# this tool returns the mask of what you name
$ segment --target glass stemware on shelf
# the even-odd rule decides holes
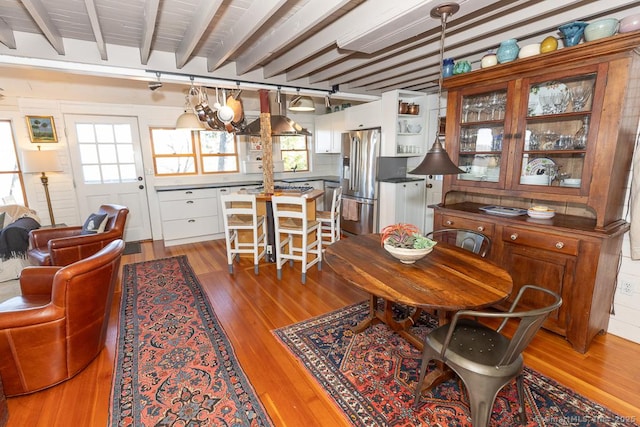
[[[463,112],[463,122],[468,122],[469,111],[470,112],[471,111],[473,102],[472,98],[468,97],[464,97],[466,98],[463,98],[462,108]]]
[[[584,108],[592,93],[592,87],[580,85],[570,88],[571,97],[573,105],[573,111],[583,111]]]
[[[489,104],[490,116],[490,120],[498,120],[503,118],[502,116],[505,109],[506,99],[506,93],[502,92],[493,92],[489,97],[488,106]]]
[[[476,121],[481,121],[481,116],[483,112],[487,107],[488,103],[487,102],[487,97],[485,96],[477,96],[473,98],[474,100],[471,108],[475,113],[476,111]]]
[[[567,91],[549,91],[539,95],[539,99],[542,109],[542,114],[556,114],[565,112],[568,106],[571,99],[571,94]]]

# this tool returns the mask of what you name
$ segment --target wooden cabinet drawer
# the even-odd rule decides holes
[[[442,215],[441,220],[440,226],[443,228],[450,228],[467,229],[477,231],[482,233],[489,237],[493,237],[494,231],[494,223],[482,221],[447,215]]]
[[[502,235],[503,241],[560,253],[576,256],[578,256],[579,240],[565,236],[546,233],[541,233],[514,227],[504,227]]]
[[[164,221],[163,222],[163,238],[166,240],[181,239],[218,233],[220,231],[217,216],[204,216],[202,217]]]
[[[158,192],[158,200],[161,202],[165,201],[195,199],[217,197],[218,191],[216,188],[204,188],[200,189],[187,189],[183,190],[161,191]]]
[[[218,204],[218,197],[213,198],[199,199],[198,198],[182,200],[165,201],[160,203],[162,220],[166,221],[178,219],[185,219],[209,216],[217,216],[219,207]]]

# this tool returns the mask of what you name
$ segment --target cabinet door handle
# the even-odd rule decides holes
[[[192,194],[193,192],[189,190],[190,191],[186,191],[185,194]]]
[[[185,204],[192,204],[195,202],[191,200],[189,200],[185,202],[187,203]]]
[[[194,223],[197,221],[194,219],[189,219],[188,222],[190,223]]]
[[[426,188],[431,188],[434,186],[430,183],[429,182],[426,186]]]
[[[560,241],[556,243],[555,246],[558,249],[562,249],[564,247],[564,243]]]
[[[512,235],[511,233],[510,239],[514,241],[518,238],[518,234],[517,233],[513,233]]]
[[[477,229],[478,231],[483,232],[485,230],[484,226],[478,226]]]
[[[449,220],[448,219],[445,223],[446,225],[451,226],[453,225],[453,221]]]

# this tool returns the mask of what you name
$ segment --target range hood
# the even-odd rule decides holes
[[[282,103],[280,97],[280,93],[279,90],[276,96],[276,101],[279,105],[279,114],[270,115],[271,129],[271,135],[274,136],[300,135],[311,136],[311,133],[305,128],[293,120],[283,115],[282,114]],[[260,136],[260,119],[258,118],[240,130],[235,133],[238,135],[249,135]],[[268,92],[261,92],[261,113],[270,112],[270,110],[268,99]],[[262,97],[267,96],[267,102],[264,104]],[[266,103],[266,112],[263,107]]]

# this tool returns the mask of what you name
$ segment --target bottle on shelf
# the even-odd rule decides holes
[[[585,116],[583,119],[583,125],[574,136],[573,145],[573,149],[585,149],[587,142],[589,130],[589,116]]]

